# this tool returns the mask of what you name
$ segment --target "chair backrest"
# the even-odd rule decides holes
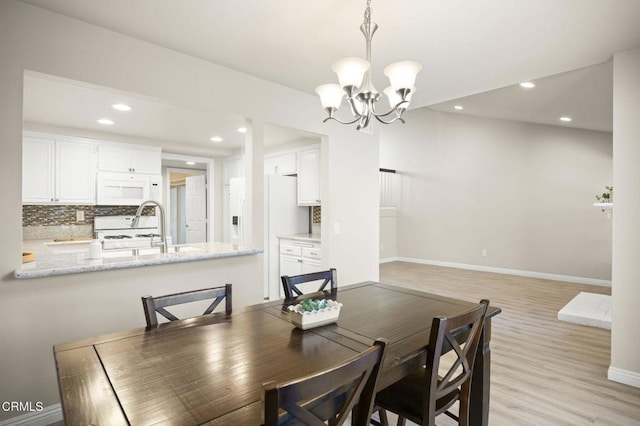
[[[298,286],[298,285],[309,282],[322,280],[319,289],[317,291],[324,291],[326,287],[330,283],[330,289],[333,290],[337,288],[337,273],[335,268],[332,268],[326,271],[290,276],[285,275],[281,277],[283,287],[286,299],[290,299],[304,294],[302,290]]]
[[[213,299],[212,302],[202,315],[207,315],[212,313],[222,300],[225,300],[225,315],[231,315],[232,311],[232,284],[227,284],[223,287],[220,287],[190,291],[179,293],[155,297],[149,296],[143,296],[142,300],[147,326],[154,326],[158,324],[157,313],[172,321],[180,319],[164,308],[170,306],[198,301],[202,300]]]
[[[373,405],[377,380],[380,368],[384,360],[385,350],[388,343],[385,339],[377,339],[373,346],[359,354],[337,365],[310,375],[283,383],[270,382],[263,385],[265,389],[264,398],[264,426],[287,425],[324,425],[328,419],[330,425],[341,425],[346,421],[350,412],[357,406],[357,410],[353,412],[352,425],[368,425]]]
[[[434,425],[436,416],[446,411],[458,398],[460,402],[459,412],[460,424],[468,424],[470,392],[474,361],[480,340],[486,312],[489,304],[488,300],[483,299],[479,305],[464,313],[454,317],[437,317],[433,319],[427,355],[426,370],[425,378],[426,382],[423,412],[424,416],[423,425]],[[439,376],[442,355],[452,350],[455,355],[455,360],[443,375]]]

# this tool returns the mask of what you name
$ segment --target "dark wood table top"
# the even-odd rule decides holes
[[[150,424],[154,423],[189,424],[261,424],[263,383],[273,380],[283,381],[311,373],[344,360],[371,345],[376,338],[387,338],[390,343],[380,379],[380,389],[394,382],[424,362],[424,347],[428,339],[432,317],[439,315],[454,315],[465,311],[475,304],[379,283],[369,282],[341,288],[332,295],[344,305],[337,323],[305,331],[299,330],[292,325],[281,301],[262,304],[235,310],[231,318],[220,315],[205,316],[163,324],[155,328],[143,328],[91,338],[76,342],[56,345],[54,349],[64,416],[68,424]],[[490,308],[489,317],[497,314],[500,309]]]

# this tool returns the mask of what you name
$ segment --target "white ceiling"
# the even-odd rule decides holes
[[[385,87],[382,67],[398,60],[417,60],[424,67],[417,80],[418,91],[412,101],[413,107],[427,106],[450,111],[448,101],[460,99],[466,103],[464,113],[555,124],[559,113],[575,117],[570,126],[610,130],[611,66],[588,67],[608,62],[615,52],[640,46],[640,0],[475,0],[372,0],[373,20],[381,26],[373,40],[373,79],[380,91]],[[342,56],[364,56],[364,40],[358,28],[362,21],[366,0],[329,0],[313,2],[294,0],[246,0],[239,2],[216,0],[109,0],[21,0],[27,3],[201,58],[309,93],[319,84],[336,80],[329,65]],[[191,116],[192,121],[170,125],[165,120],[150,137],[193,141],[216,130],[211,117],[202,112],[172,110],[172,117]],[[527,80],[537,81],[538,87],[527,93],[518,92],[515,84]],[[161,115],[178,106],[147,106]],[[586,107],[601,118],[581,120],[589,114],[577,110]],[[35,108],[30,117],[38,119]],[[323,118],[320,106],[318,120]],[[202,126],[191,126],[194,121]]]
[[[531,80],[536,86],[529,89],[521,87],[517,84],[494,90],[433,105],[429,107],[444,112],[449,112],[494,118],[529,122],[602,131],[612,132],[613,100],[613,66],[611,61],[606,63],[539,79]],[[559,120],[564,115],[572,118],[572,122],[566,123]],[[454,109],[456,105],[464,107],[462,111]]]

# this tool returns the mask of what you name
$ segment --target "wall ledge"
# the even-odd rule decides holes
[[[608,374],[607,376],[608,380],[624,384],[638,388],[640,388],[640,373],[621,369],[616,367],[610,366],[608,370]]]
[[[42,411],[31,412],[4,420],[5,421],[0,421],[0,426],[46,426],[63,420],[62,408],[60,403],[44,407]]]
[[[394,258],[381,259],[379,263],[385,263],[393,261],[398,261],[422,264],[447,267],[495,273],[520,276],[532,278],[537,278],[550,280],[592,285],[607,287],[611,287],[611,280],[596,279],[592,278],[553,274],[541,272],[519,270],[479,265],[467,264],[416,258],[400,257]]]

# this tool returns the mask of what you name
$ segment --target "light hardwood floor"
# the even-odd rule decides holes
[[[491,426],[511,426],[596,425],[629,426],[640,425],[640,389],[609,381],[606,377],[610,359],[610,331],[602,329],[568,323],[557,320],[557,312],[581,291],[610,294],[609,288],[514,276],[400,262],[393,262],[380,265],[380,281],[451,297],[477,302],[483,298],[488,298],[492,305],[502,308],[502,313],[493,319],[490,421]],[[439,416],[438,425],[456,424],[445,416]]]

